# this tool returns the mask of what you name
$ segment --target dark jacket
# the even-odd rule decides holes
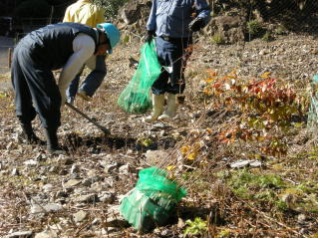
[[[74,23],[59,23],[57,24],[47,25],[47,26],[31,32],[24,37],[20,42],[17,47],[25,47],[30,49],[30,55],[36,63],[48,68],[51,70],[58,69],[62,67],[73,53],[73,40],[79,33],[83,33],[88,35],[92,37],[97,45],[97,40],[98,42],[96,31],[92,28],[89,27],[82,24]]]

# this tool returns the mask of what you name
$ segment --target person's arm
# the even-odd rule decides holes
[[[152,5],[149,16],[146,27],[147,32],[148,31],[156,31],[156,13],[157,5],[156,0],[153,0],[152,3]]]
[[[66,63],[63,68],[58,81],[59,88],[61,93],[62,101],[62,105],[63,105],[66,99],[66,90],[69,85],[69,84],[75,77],[87,60],[94,54],[95,48],[95,43],[92,37],[89,36],[85,34],[79,34],[73,41],[73,49],[74,53],[71,55]]]
[[[191,21],[188,27],[190,31],[195,32],[199,31],[201,29],[207,25],[211,17],[210,15],[211,11],[211,9],[207,3],[206,0],[196,0],[195,3],[196,10],[197,14],[197,17]]]
[[[206,0],[196,0],[195,4],[197,12],[198,13],[197,18],[200,18],[204,20],[204,24],[207,25],[211,17],[210,15],[211,13],[211,9],[209,5],[208,5]]]

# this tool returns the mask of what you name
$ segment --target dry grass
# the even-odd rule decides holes
[[[207,65],[202,64],[198,55],[194,55],[187,71],[188,81],[185,104],[180,106],[181,119],[164,125],[164,130],[154,131],[151,125],[142,122],[143,115],[128,115],[117,107],[117,97],[129,80],[134,71],[125,60],[131,55],[138,55],[138,49],[123,45],[116,54],[108,59],[109,65],[107,78],[91,102],[85,102],[78,98],[74,105],[103,125],[111,129],[112,136],[107,138],[94,126],[66,107],[62,109],[62,125],[59,131],[60,142],[70,149],[70,155],[66,158],[51,157],[46,155],[43,148],[23,145],[18,139],[17,134],[21,131],[14,117],[13,96],[11,91],[1,91],[0,107],[1,111],[0,176],[0,236],[5,236],[11,232],[32,230],[32,235],[45,230],[56,232],[58,237],[161,237],[165,231],[169,237],[180,237],[188,226],[184,222],[200,216],[207,224],[201,234],[187,236],[206,237],[317,237],[317,200],[318,194],[317,141],[304,124],[292,125],[285,137],[288,148],[288,153],[279,157],[260,154],[257,149],[258,142],[249,142],[237,141],[229,145],[218,142],[217,137],[224,127],[234,124],[240,115],[238,111],[211,108],[211,104],[200,97],[200,81],[205,80]],[[180,183],[188,189],[188,194],[178,207],[177,214],[180,221],[146,234],[139,234],[132,228],[125,225],[109,225],[109,218],[115,216],[109,211],[110,203],[96,202],[79,205],[70,199],[73,194],[64,189],[63,184],[71,177],[70,171],[73,164],[80,165],[83,175],[92,170],[105,180],[113,175],[102,170],[99,161],[108,155],[112,156],[108,160],[130,165],[136,169],[144,167],[149,163],[143,161],[146,148],[138,149],[138,140],[147,138],[155,142],[158,150],[164,150],[168,156],[157,161],[152,165],[163,167],[174,166],[171,172]],[[62,191],[69,194],[63,203],[63,210],[58,212],[48,212],[40,218],[30,212],[31,205],[38,200],[54,201]],[[124,194],[134,187],[136,176],[134,172],[129,175],[116,175],[113,186],[107,189],[118,196]],[[259,159],[263,166],[255,168],[248,166],[242,169],[234,169],[229,166],[238,159]],[[185,147],[199,149],[192,160],[183,155],[181,148]],[[87,212],[87,218],[81,222],[74,222],[72,215],[80,210]],[[39,163],[35,168],[25,166],[25,160],[39,158]],[[40,123],[37,119],[34,123],[37,133],[43,138]],[[51,192],[43,192],[43,186],[49,183],[54,186]],[[301,92],[307,87],[296,83],[295,88]],[[8,80],[8,75],[4,75],[1,79]],[[100,233],[109,229],[109,233]],[[13,172],[18,169],[19,175]],[[117,199],[114,204],[119,205]]]

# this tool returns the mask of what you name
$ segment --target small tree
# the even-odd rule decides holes
[[[129,1],[130,0],[93,0],[94,3],[100,6],[105,9],[105,17],[108,19],[113,19],[117,16],[118,12],[118,11],[125,3]]]

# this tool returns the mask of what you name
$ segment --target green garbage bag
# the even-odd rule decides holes
[[[151,167],[141,170],[139,173],[139,179],[134,189],[127,193],[121,201],[120,208],[120,212],[125,219],[136,229],[139,231],[144,232],[151,230],[156,226],[162,226],[166,224],[168,220],[173,214],[176,208],[177,203],[186,195],[186,190],[181,187],[174,181],[167,178],[167,171],[155,167]]]
[[[132,78],[129,83],[121,93],[118,99],[118,104],[125,112],[137,114],[140,113],[145,113],[151,106],[150,89],[154,82],[158,77],[161,71],[161,66],[158,60],[157,55],[155,49],[155,44],[154,40],[150,43],[146,43],[142,46],[140,51],[141,55],[138,66]]]
[[[161,192],[162,194],[166,194],[170,196],[172,201],[173,200],[176,202],[180,201],[186,194],[186,191],[177,184],[178,183],[167,178],[167,173],[165,170],[157,168],[158,167],[150,167],[145,169],[144,169],[139,172],[139,179],[136,185],[136,188],[144,192],[147,196],[151,196],[154,192]]]

